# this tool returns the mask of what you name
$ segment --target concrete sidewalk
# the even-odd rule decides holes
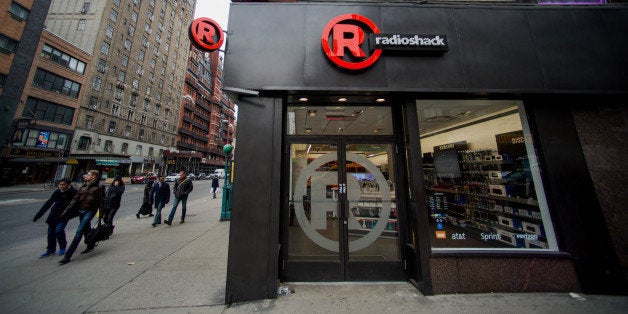
[[[628,308],[628,297],[581,295],[587,300],[578,300],[565,293],[486,294],[423,296],[409,283],[331,283],[327,284],[283,283],[295,291],[274,300],[264,300],[224,306],[229,222],[220,222],[220,199],[211,199],[208,192],[197,197],[189,200],[186,224],[179,224],[177,217],[171,227],[162,225],[152,229],[149,218],[138,219],[128,213],[117,221],[115,235],[102,243],[92,252],[81,256],[82,244],[69,264],[61,266],[57,263],[60,257],[36,258],[42,244],[40,239],[11,247],[0,255],[2,285],[0,289],[0,309],[5,313],[77,313],[112,312],[137,313],[251,313],[260,311],[278,313],[477,313],[625,313]],[[0,193],[10,193],[4,188],[0,188]],[[13,191],[26,191],[25,186]],[[68,237],[73,233],[70,227]]]

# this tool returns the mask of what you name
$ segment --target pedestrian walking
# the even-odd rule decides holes
[[[154,205],[156,211],[154,220],[151,226],[155,227],[159,224],[161,224],[161,214],[162,210],[169,201],[170,197],[170,187],[168,183],[164,181],[164,177],[160,175],[158,178],[158,182],[154,184],[150,194],[151,201]]]
[[[61,219],[66,221],[78,216],[80,221],[73,239],[70,245],[64,254],[64,258],[59,261],[61,265],[68,263],[79,244],[83,236],[87,236],[91,229],[91,221],[98,209],[104,209],[105,187],[99,183],[100,173],[96,170],[90,170],[85,177],[85,183],[79,189],[62,214]],[[89,247],[80,254],[90,252],[93,248]]]
[[[193,190],[193,186],[192,182],[186,175],[185,171],[181,171],[179,174],[179,178],[175,180],[174,189],[173,187],[174,201],[173,206],[169,215],[168,219],[163,221],[166,224],[171,225],[179,202],[183,203],[182,204],[182,214],[180,223],[185,223],[186,206],[187,200],[189,193]]]
[[[122,196],[125,191],[125,185],[123,181],[121,176],[116,176],[110,186],[106,189],[104,203],[104,221],[110,228],[112,233],[114,228],[113,221],[114,217],[121,205],[121,200]]]
[[[67,222],[60,218],[63,211],[73,198],[77,191],[72,187],[70,178],[62,178],[58,184],[58,189],[53,192],[50,198],[46,201],[33,218],[33,222],[35,222],[40,218],[50,209],[50,212],[45,222],[48,224],[47,241],[47,248],[45,252],[39,256],[41,258],[55,255],[57,242],[59,246],[59,257],[65,253],[67,243],[65,229]]]
[[[219,180],[218,176],[214,176],[212,179],[212,191],[213,197],[215,200],[216,196],[216,193],[219,187]]]
[[[136,214],[136,216],[139,220],[141,214],[142,215],[148,215],[149,217],[153,217],[152,210],[152,200],[150,195],[154,184],[154,181],[151,180],[146,183],[144,190],[142,204]]]

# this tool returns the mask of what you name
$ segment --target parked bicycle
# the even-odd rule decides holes
[[[58,184],[59,180],[53,179],[48,179],[44,184],[44,188],[47,189],[54,189]]]

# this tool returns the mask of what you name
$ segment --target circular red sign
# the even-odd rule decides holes
[[[224,40],[224,34],[222,29],[218,23],[211,19],[206,17],[202,17],[194,20],[190,26],[189,33],[190,38],[193,44],[202,50],[209,51],[213,51],[217,50],[221,47]]]
[[[371,66],[381,57],[382,49],[375,49],[371,55],[360,61],[356,62],[343,60],[342,56],[337,55],[335,51],[335,47],[341,39],[337,38],[333,38],[333,34],[334,29],[337,25],[348,24],[368,27],[368,31],[379,35],[381,32],[377,25],[369,19],[363,16],[356,14],[343,14],[334,18],[327,24],[322,33],[322,47],[327,57],[335,64],[343,68],[351,70],[360,70]],[[330,45],[330,36],[332,36],[332,41],[334,46],[334,50],[332,50],[332,45]],[[361,37],[363,37],[364,33],[360,33]],[[359,38],[362,40],[365,38]]]

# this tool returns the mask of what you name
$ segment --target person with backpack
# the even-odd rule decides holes
[[[182,204],[182,214],[180,223],[185,223],[186,206],[187,200],[189,194],[193,189],[193,185],[191,179],[187,178],[185,171],[180,171],[179,178],[175,180],[174,189],[173,187],[174,201],[173,206],[169,215],[168,219],[163,221],[166,225],[171,225],[173,219],[176,212],[177,207],[180,201]]]
[[[40,209],[33,218],[33,222],[35,222],[44,215],[49,208],[50,212],[45,222],[48,224],[47,243],[47,251],[40,255],[40,258],[51,256],[55,254],[57,241],[59,245],[59,257],[65,254],[67,243],[65,229],[67,222],[61,219],[61,214],[77,192],[71,184],[71,180],[67,178],[62,178],[58,184],[58,189],[54,191],[52,195]]]

